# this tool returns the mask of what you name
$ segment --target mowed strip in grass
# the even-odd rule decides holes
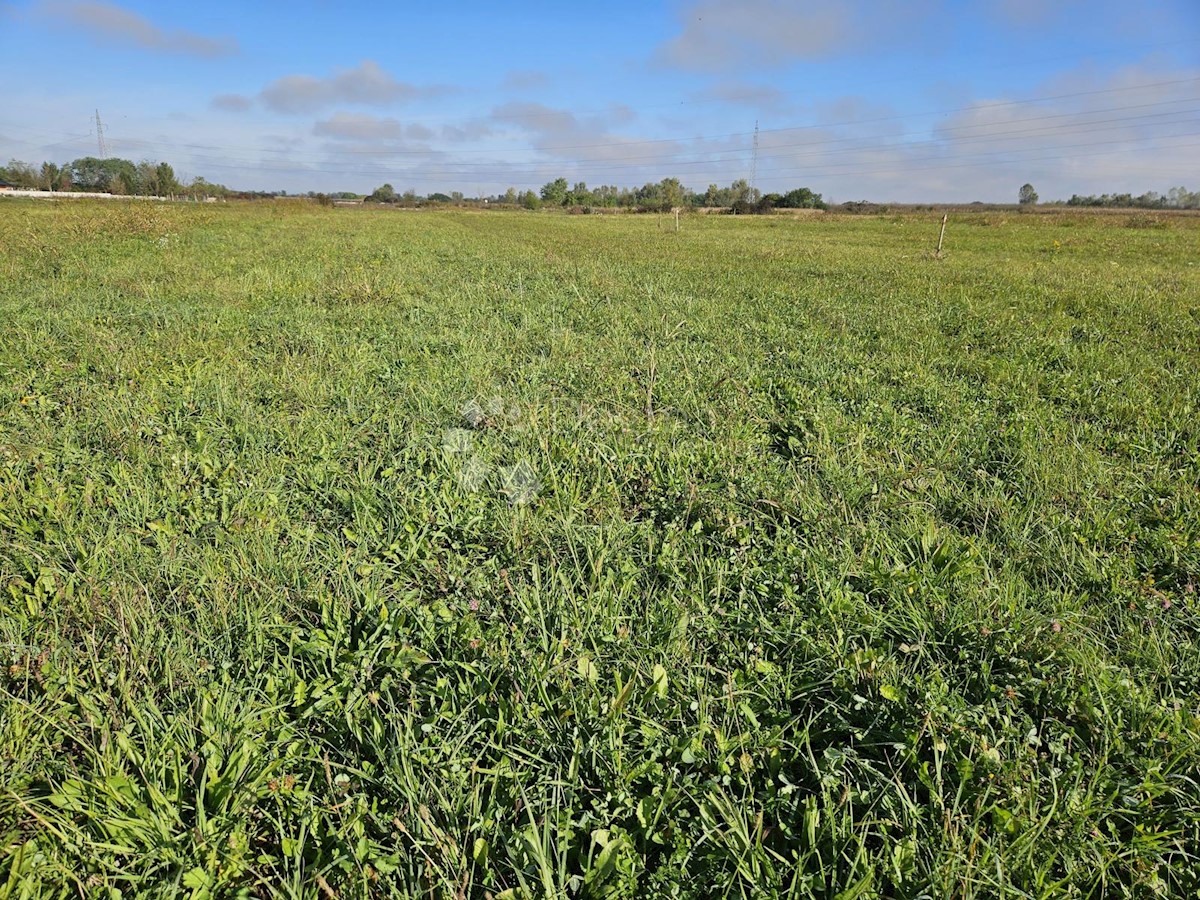
[[[930,258],[940,216],[684,218],[680,232],[662,217],[330,210],[291,204],[215,207],[4,203],[0,222],[0,896],[822,897],[1191,896],[1200,874],[1200,218],[972,213],[951,217],[944,260]]]

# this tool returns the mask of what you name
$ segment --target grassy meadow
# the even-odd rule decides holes
[[[683,218],[680,232],[664,217],[327,209],[295,203],[215,206],[0,202],[0,899],[55,897],[594,897],[1196,897],[1200,884],[1200,218],[1119,214],[953,213],[942,260],[931,258],[941,215]]]

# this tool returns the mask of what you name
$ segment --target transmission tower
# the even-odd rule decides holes
[[[756,185],[759,149],[759,123],[756,119],[753,137],[751,170],[749,178],[751,193],[753,195]]]
[[[95,123],[99,154],[99,158],[104,159],[108,158],[107,146],[104,137],[104,129],[98,109],[95,112]]]

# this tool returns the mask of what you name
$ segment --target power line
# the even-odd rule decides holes
[[[1200,108],[1186,108],[1139,115],[1063,123],[1044,127],[1009,129],[957,136],[948,135],[918,140],[906,140],[912,133],[891,134],[887,141],[862,137],[828,138],[778,145],[764,157],[773,160],[816,155],[832,151],[851,152],[869,149],[904,150],[926,146],[952,145],[1064,137],[1108,131],[1137,123],[1141,127],[1193,124]],[[682,168],[732,162],[745,150],[733,148],[727,150],[699,151],[684,156],[660,154],[612,158],[531,160],[521,165],[556,166],[590,166],[595,171],[615,171],[644,168],[657,164]],[[500,160],[480,162],[455,160],[443,163],[464,174],[474,169],[490,169],[509,164]],[[290,156],[289,160],[300,164],[308,162],[320,165],[328,164],[328,157]],[[219,159],[201,154],[193,157],[198,160],[215,159],[219,162],[232,159],[252,163],[257,159],[223,154]],[[1062,116],[1048,116],[1009,122],[1013,126]],[[991,127],[974,125],[945,129],[954,132],[968,128]],[[1163,104],[1145,104],[1126,108],[1134,109],[1158,106]],[[1185,117],[1176,120],[1150,121],[1170,116]],[[1094,115],[1098,110],[1085,115]]]
[[[815,168],[772,169],[769,174],[814,177],[853,175],[902,174],[909,171],[925,169],[995,167],[999,165],[1014,165],[1040,161],[1071,160],[1083,157],[1127,152],[1134,145],[1150,140],[1159,141],[1170,138],[1200,137],[1200,131],[1167,136],[1155,136],[1104,142],[1091,141],[1086,143],[1060,146],[1059,151],[1118,144],[1122,145],[1120,149],[1014,158],[1011,153],[1028,151],[1003,151],[966,156],[916,157],[906,159],[904,169],[890,168],[874,170]],[[494,183],[499,180],[496,175],[433,169],[407,170],[367,168],[346,169],[317,165],[311,167],[256,165],[243,166],[212,162],[210,168],[245,171],[305,174],[320,173],[346,175],[448,177],[467,183]],[[504,172],[506,179],[541,178],[552,172],[561,172],[563,165],[548,160],[534,169]],[[1200,144],[1170,144],[1162,149],[1186,149]],[[1008,153],[1009,159],[996,160],[992,157]],[[916,166],[912,163],[931,162],[931,166]],[[978,162],[956,162],[956,160],[973,160]]]
[[[1190,136],[1147,132],[1147,128],[1166,129],[1195,122],[1200,109],[1190,107],[1179,108],[1181,104],[1200,102],[1200,98],[1184,97],[1147,103],[1121,105],[1013,119],[1002,123],[976,122],[937,128],[929,138],[904,140],[931,132],[929,128],[889,135],[885,138],[831,137],[777,144],[763,158],[783,162],[834,152],[845,154],[874,150],[902,152],[947,145],[949,149],[968,144],[1039,140],[1054,141],[1071,136],[1109,132],[1119,128],[1136,126],[1144,131],[1134,139],[1045,147],[1050,150],[1111,144],[1144,145],[1146,141]],[[365,176],[377,174],[387,177],[445,177],[470,182],[476,170],[491,170],[484,180],[540,178],[551,170],[590,174],[665,167],[690,172],[689,178],[733,161],[727,155],[745,153],[744,145],[711,150],[699,148],[683,155],[667,151],[636,156],[524,160],[507,170],[510,163],[497,159],[476,161],[446,159],[431,161],[427,157],[445,152],[433,148],[396,152],[347,148],[346,155],[367,157],[422,156],[426,159],[411,159],[416,165],[401,169],[394,166],[339,167],[326,156],[319,158],[292,155],[272,161],[280,165],[264,165],[257,159],[240,158],[228,152],[239,148],[210,148],[222,156],[212,160],[204,153],[193,154],[190,165],[215,169],[251,172],[275,171],[299,174],[317,171]],[[998,103],[967,106],[943,112],[978,112],[1004,107],[1020,107],[1068,97],[1112,94],[1167,85],[1189,84],[1197,80],[1190,78]],[[937,113],[919,113],[768,130],[772,135],[908,118],[917,119]],[[565,149],[610,149],[654,145],[668,140],[611,142],[563,147],[502,148],[542,154]],[[1012,153],[1033,152],[1043,148],[1013,148],[986,152],[983,157],[1009,156],[1011,164],[1027,161],[1012,157]],[[757,121],[752,144],[752,177],[759,175],[760,131]],[[96,109],[97,139],[102,153],[108,153],[103,138],[105,129]],[[947,161],[973,157],[945,154],[928,158],[947,168]],[[1146,109],[1159,111],[1097,119],[1096,115]],[[826,167],[815,175],[872,174],[864,171],[836,171]],[[776,167],[767,170],[774,176],[809,169]],[[905,165],[922,161],[922,157],[907,156]],[[680,139],[669,139],[669,144],[680,145]],[[207,145],[179,145],[206,149]],[[162,142],[130,142],[144,145]]]
[[[1149,140],[1160,141],[1170,138],[1200,137],[1200,130],[1167,136],[1154,136],[1132,140],[1096,141],[1070,145],[1062,145],[1056,150],[1070,150],[1081,149],[1085,151],[1067,154],[1055,153],[1048,155],[1015,157],[1011,155],[1014,151],[1002,151],[971,155],[943,157],[932,156],[911,158],[904,161],[904,168],[867,170],[854,168],[850,166],[872,165],[872,163],[845,163],[841,169],[828,167],[784,168],[772,170],[773,175],[788,175],[792,177],[839,177],[853,175],[902,174],[912,171],[948,168],[969,168],[1023,165],[1032,162],[1071,160],[1091,156],[1120,154],[1129,152],[1135,144]],[[1166,145],[1162,149],[1173,150],[1196,146],[1196,143]],[[1087,148],[1120,145],[1116,149],[1086,152]],[[993,159],[1004,154],[1008,155],[1008,159]],[[928,161],[929,165],[911,165]],[[974,162],[962,162],[962,160],[978,160]]]
[[[489,164],[491,171],[482,179],[466,166],[479,167],[478,163],[444,163],[446,168],[434,168],[428,165],[401,170],[393,167],[331,167],[328,161],[320,161],[311,168],[301,164],[265,165],[255,160],[242,164],[230,164],[227,156],[220,160],[197,157],[194,163],[211,169],[258,173],[271,171],[295,174],[319,172],[360,176],[407,177],[447,177],[466,183],[492,183],[499,179],[514,181],[544,178],[550,172],[574,171],[581,175],[604,171],[645,170],[655,165],[672,167],[676,171],[682,168],[707,167],[710,172],[729,160],[712,159],[653,161],[635,165],[606,162],[603,166],[592,165],[589,172],[579,172],[581,161],[549,160],[529,163],[518,169],[496,172],[504,163]],[[941,168],[961,167],[954,160],[982,159],[988,162],[966,163],[967,166],[1023,164],[1027,162],[1060,158],[1056,156],[1014,156],[1038,151],[1034,148],[1016,148],[986,152],[972,157],[960,154],[904,158],[905,171],[920,169],[915,163],[931,161]],[[959,143],[1024,139],[1031,133],[1046,137],[1056,137],[1108,130],[1115,126],[1101,120],[1035,130],[1020,129],[959,138]],[[868,162],[856,164],[859,168],[832,169],[826,166],[818,170],[803,166],[772,167],[771,174],[780,178],[789,172],[815,177],[898,172],[894,169],[878,170],[862,169]],[[938,140],[883,145],[854,139],[836,139],[832,141],[811,141],[796,146],[815,147],[854,140],[856,145],[836,148],[843,154],[858,151],[878,150],[905,151],[921,145],[938,145]],[[1144,132],[1135,139],[1060,145],[1052,149],[1092,148],[1096,146],[1119,144],[1130,147],[1152,141],[1191,136],[1187,134],[1153,134]],[[769,158],[781,161],[826,152],[821,149],[810,149],[806,152],[772,154]],[[1127,125],[1147,115],[1106,120],[1117,125]],[[1192,123],[1192,118],[1157,124],[1171,126]],[[1192,114],[1193,110],[1179,110],[1154,115]],[[690,178],[710,174],[702,169],[691,173]],[[1180,145],[1168,145],[1163,149],[1172,149]],[[717,178],[728,177],[724,171]],[[1122,151],[1103,151],[1107,154]]]
[[[912,136],[911,131],[888,136],[887,142],[856,137],[828,138],[777,145],[766,158],[779,161],[823,154],[834,150],[845,153],[867,150],[904,150],[947,143],[958,145],[982,142],[997,143],[1041,137],[1048,139],[1106,131],[1138,122],[1140,127],[1165,127],[1192,123],[1192,118],[1174,121],[1163,120],[1169,116],[1192,116],[1198,111],[1192,108],[1167,110],[1139,116],[1125,116],[1106,119],[1087,118],[1104,112],[1174,106],[1187,101],[1177,100],[1103,108],[1074,113],[1027,117],[1005,123],[1011,125],[1062,120],[1071,120],[1047,127],[995,130],[995,123],[974,123],[942,129],[938,137],[921,140],[901,140]],[[700,150],[686,156],[659,154],[613,158],[531,160],[500,177],[520,178],[526,175],[523,169],[537,168],[529,177],[540,177],[549,168],[589,169],[591,173],[642,170],[655,166],[669,166],[676,171],[711,168],[729,160],[724,159],[725,154],[745,152],[736,148],[711,151]],[[420,169],[405,169],[419,177],[436,173],[464,179],[474,169],[494,170],[509,165],[503,161],[472,162],[442,160],[446,170],[431,169],[429,160],[423,160]],[[228,170],[264,170],[260,160],[223,153],[218,160],[201,153],[192,156],[192,164]],[[310,161],[331,172],[329,158],[297,157],[293,155],[286,160],[290,167],[273,167],[280,171],[306,172],[305,162]],[[337,171],[394,175],[397,168],[342,168]],[[246,165],[228,165],[231,159]]]
[[[760,133],[767,135],[914,119],[968,112],[980,112],[1085,97],[1120,93],[1189,84],[1200,84],[1200,78],[1192,77],[1036,97],[985,104],[974,104],[936,110],[814,124],[761,129]],[[461,149],[454,151],[460,155],[581,150],[611,148],[614,141],[583,144]],[[276,147],[221,145],[145,140],[137,140],[139,146],[205,150],[226,153],[231,151],[264,152],[278,152]],[[682,140],[701,141],[752,137],[754,132],[727,132],[718,134],[620,141],[622,147],[678,143]],[[397,148],[382,150],[347,147],[338,151],[345,154],[380,155],[426,155],[436,148],[411,149]],[[1191,97],[1157,102],[1162,104],[1194,101],[1200,99]],[[1086,115],[1090,111],[1084,110],[1077,113],[1059,114],[1055,117]],[[1140,108],[1149,104],[1140,104],[1132,107],[1116,107],[1112,109]],[[981,125],[964,125],[957,128],[985,127]]]

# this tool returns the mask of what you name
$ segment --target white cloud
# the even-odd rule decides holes
[[[802,61],[819,60],[868,47],[885,38],[893,39],[902,26],[908,38],[916,32],[915,25],[927,15],[936,0],[841,0],[835,4],[826,0],[693,0],[680,10],[680,32],[657,48],[654,59],[658,64],[691,71],[712,72],[778,68]]]
[[[794,107],[792,101],[787,93],[774,86],[740,81],[722,81],[707,88],[697,94],[696,99],[700,102],[714,102],[737,108],[776,113],[782,113]]]
[[[234,94],[222,94],[214,97],[211,102],[211,106],[216,109],[232,112],[241,112],[248,111],[253,105],[253,101],[249,98],[242,95]]]
[[[394,142],[406,140],[427,141],[436,136],[436,131],[418,123],[406,125],[396,118],[341,112],[328,119],[316,122],[313,128],[314,135],[342,140]]]
[[[515,129],[530,142],[535,154],[560,164],[582,159],[595,160],[597,168],[634,159],[644,160],[646,152],[641,141],[618,134],[612,129],[631,123],[637,117],[632,108],[616,103],[600,114],[578,116],[568,110],[548,107],[542,104],[513,102],[497,107],[492,113],[492,120]],[[654,153],[670,157],[681,151],[683,144],[669,140],[655,143]],[[586,174],[586,165],[569,166],[574,174]]]
[[[185,30],[167,30],[155,24],[148,19],[114,4],[99,2],[63,2],[53,0],[36,4],[34,12],[60,26],[76,28],[85,31],[98,40],[122,43],[160,52],[209,58],[229,56],[239,52],[237,40],[229,36],[213,37]]]
[[[524,91],[542,88],[550,85],[550,78],[545,72],[527,69],[517,69],[507,73],[501,84],[502,90],[515,91]]]
[[[1032,181],[1045,201],[1081,193],[1162,191],[1195,181],[1200,127],[1193,124],[1200,90],[1200,68],[1179,69],[1160,59],[1111,71],[1083,65],[1026,89],[953,100],[892,107],[871,96],[794,96],[787,116],[763,116],[756,184],[764,191],[784,191],[804,184],[834,199],[923,202],[1014,200],[1020,184]],[[105,108],[110,149],[117,155],[168,159],[178,170],[241,187],[298,190],[370,189],[384,181],[421,191],[502,191],[506,186],[535,187],[559,175],[574,181],[632,186],[674,175],[694,189],[750,176],[753,117],[733,115],[714,103],[715,114],[650,105],[639,112],[617,105],[591,112],[538,103],[509,103],[460,117],[431,115],[425,118],[346,103],[304,118],[229,115],[195,108],[196,121],[164,121],[165,112]],[[79,112],[90,100],[32,86],[10,102],[10,116],[22,126],[6,128],[6,157],[62,162],[97,151]],[[729,98],[770,83],[764,78],[730,77],[720,83]],[[225,95],[214,101],[219,109],[263,108],[260,99],[249,93]],[[76,118],[79,128],[56,125]],[[775,99],[767,89],[760,102]]]
[[[311,112],[340,103],[363,105],[388,105],[403,101],[444,95],[454,90],[446,86],[421,86],[399,81],[374,61],[365,60],[354,68],[337,70],[331,75],[324,77],[297,74],[282,77],[264,87],[259,97],[270,110],[287,113],[300,113]]]
[[[1029,92],[979,99],[949,113],[907,115],[853,96],[823,103],[812,110],[813,128],[765,132],[760,145],[759,185],[772,190],[801,182],[843,200],[864,198],[908,202],[932,201],[1015,200],[1017,188],[1027,180],[1035,184],[1045,200],[1083,193],[1160,190],[1190,178],[1200,136],[1193,109],[1200,82],[1200,72],[1131,67],[1102,76],[1080,70],[1056,77]]]

